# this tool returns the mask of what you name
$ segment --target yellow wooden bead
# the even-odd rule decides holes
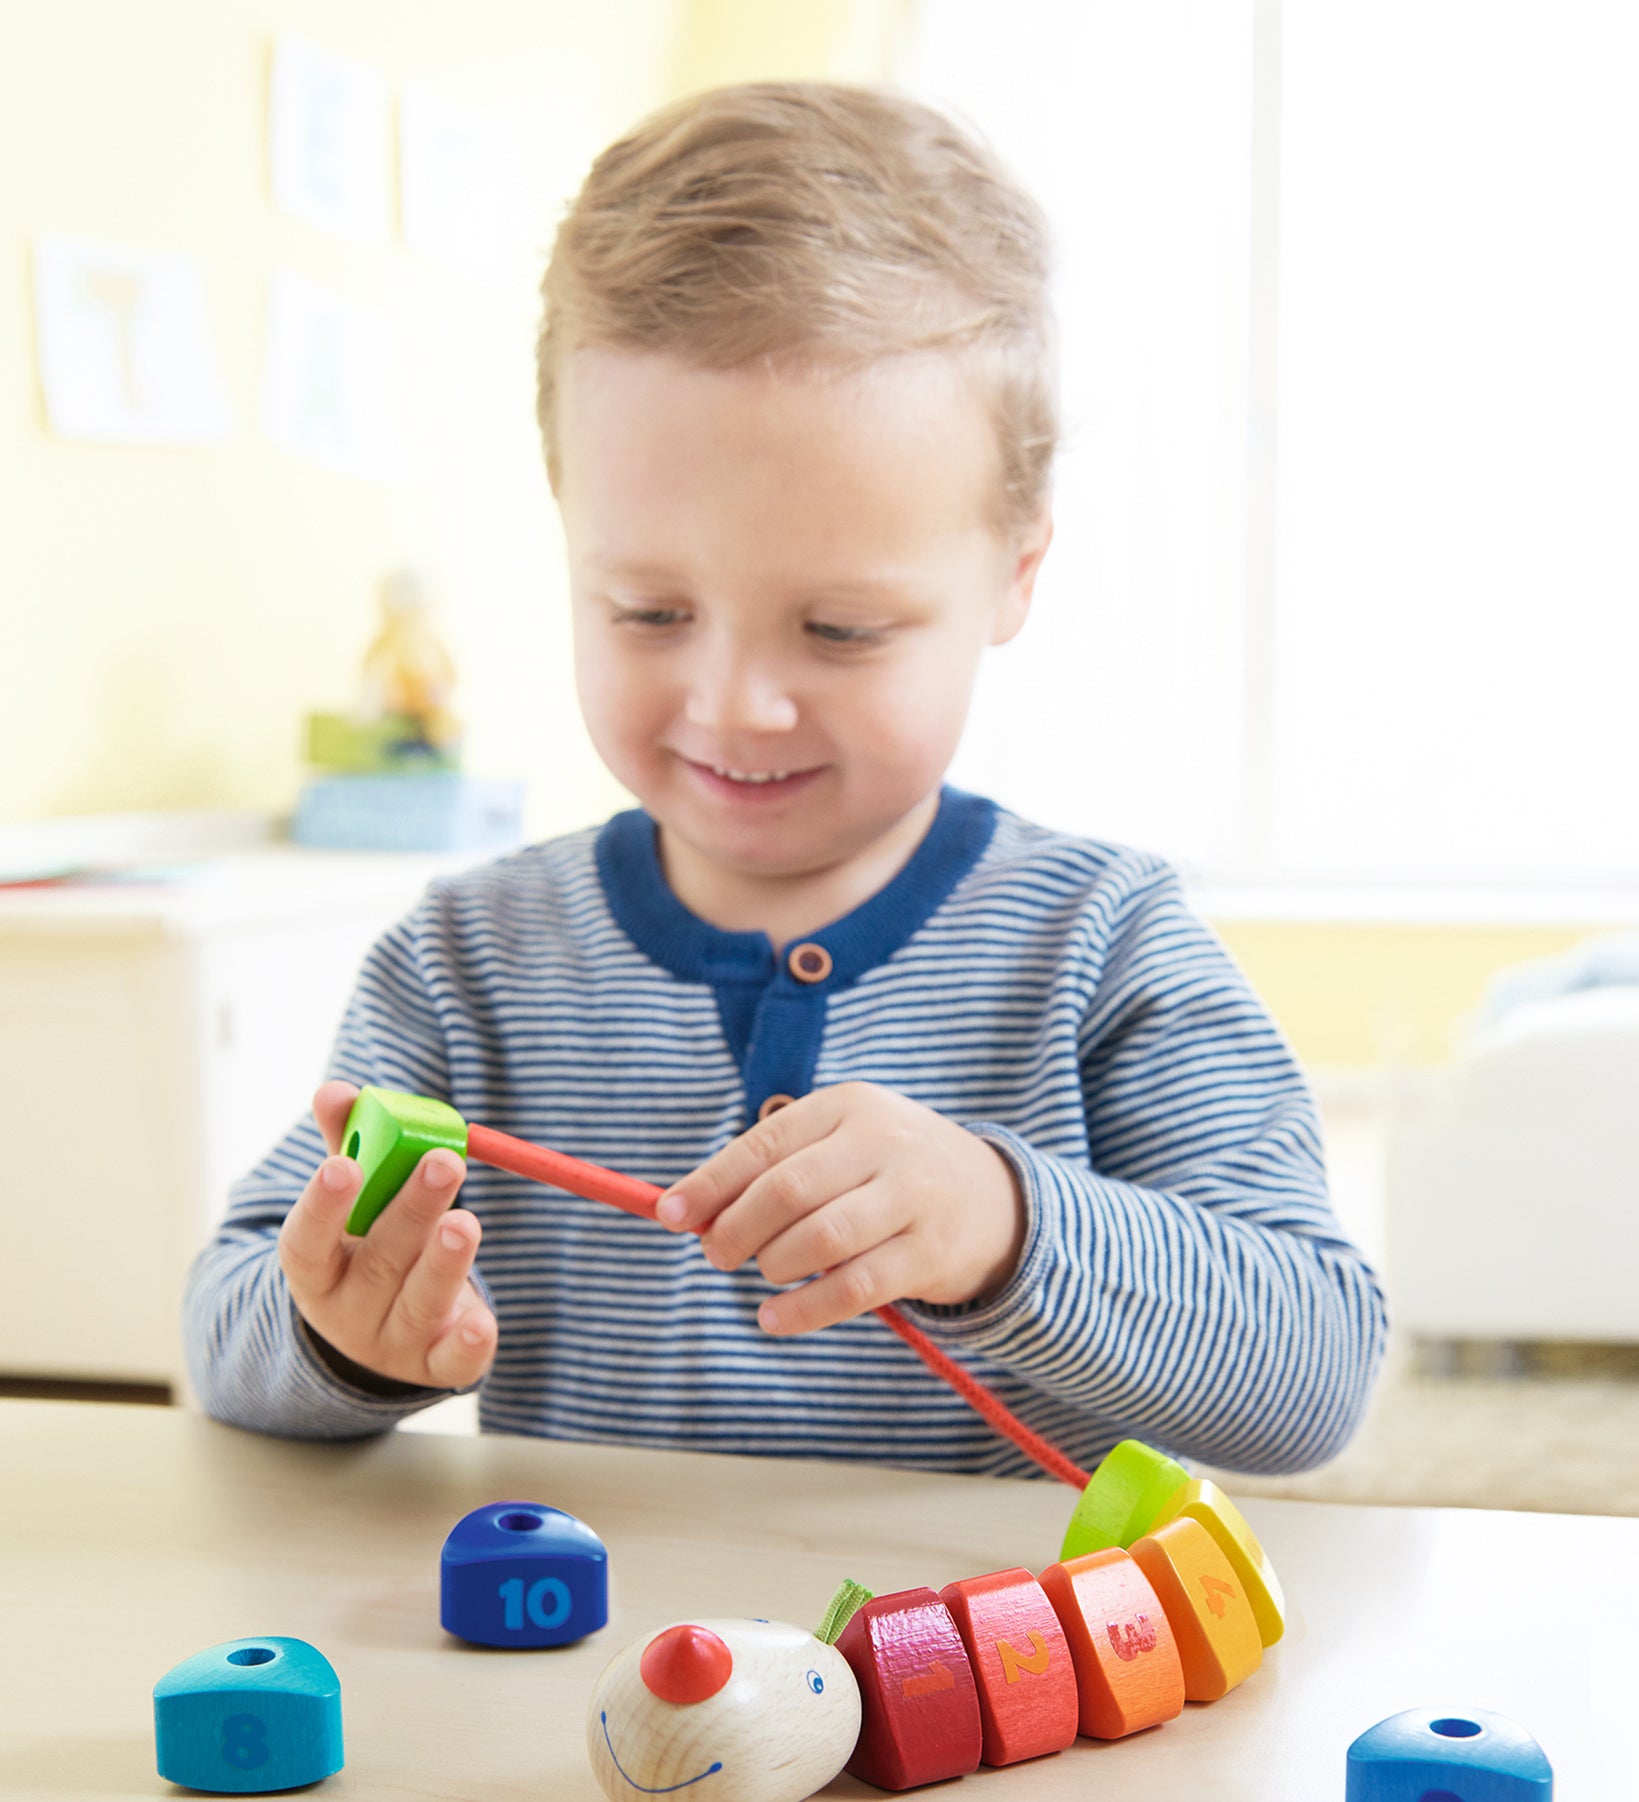
[[[1253,1611],[1264,1648],[1272,1647],[1283,1635],[1285,1607],[1281,1585],[1257,1537],[1232,1499],[1210,1479],[1191,1479],[1169,1497],[1153,1525],[1157,1527],[1182,1516],[1198,1521],[1212,1536],[1240,1580]]]

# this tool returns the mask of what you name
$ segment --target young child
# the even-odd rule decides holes
[[[539,413],[569,556],[579,697],[595,747],[640,807],[438,884],[366,960],[313,1112],[243,1181],[192,1274],[186,1307],[194,1383],[212,1415],[275,1433],[332,1438],[376,1432],[450,1393],[479,1386],[485,1429],[705,1450],[867,1459],[963,1472],[1037,1473],[869,1311],[895,1301],[1041,1434],[1086,1467],[1128,1434],[1218,1467],[1291,1472],[1335,1455],[1358,1422],[1384,1339],[1380,1290],[1329,1208],[1313,1101],[1278,1031],[1158,858],[1045,829],[944,783],[982,652],[1021,629],[1048,539],[1055,408],[1041,219],[987,152],[926,107],[865,89],[773,83],[710,92],[658,114],[599,158],[556,237],[539,350]],[[661,1226],[434,1151],[362,1241],[342,1233],[361,1173],[337,1148],[355,1084],[441,1096],[469,1119],[665,1185]]]

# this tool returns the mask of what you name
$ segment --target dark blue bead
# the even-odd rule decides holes
[[[498,1647],[544,1647],[566,1644],[583,1638],[607,1623],[607,1549],[584,1522],[561,1510],[522,1500],[494,1503],[465,1515],[448,1534],[441,1557],[441,1622],[447,1631],[469,1642]]]

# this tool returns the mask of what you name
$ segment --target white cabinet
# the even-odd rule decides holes
[[[223,1207],[227,1189],[307,1107],[358,965],[372,941],[411,906],[430,878],[476,858],[322,853],[273,845],[211,861],[199,874],[153,885],[0,891],[0,1075],[5,1243],[0,1259],[0,1375],[173,1384],[183,1382],[178,1306],[187,1265]]]

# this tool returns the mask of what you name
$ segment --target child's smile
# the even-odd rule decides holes
[[[787,799],[823,773],[819,767],[798,771],[733,771],[691,761],[690,766],[713,791],[737,803],[745,802],[761,806]]]

